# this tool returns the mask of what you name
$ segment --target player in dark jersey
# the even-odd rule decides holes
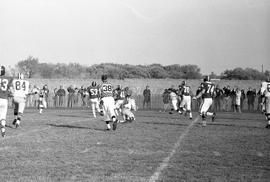
[[[121,87],[119,84],[115,90],[114,90],[115,106],[115,111],[118,116],[118,110],[121,114],[122,110],[121,112],[121,106],[123,105],[125,98],[125,92]]]
[[[9,95],[12,91],[12,81],[13,79],[9,77],[5,76],[5,67],[3,66],[1,66],[0,79],[0,121],[1,133],[2,137],[5,137],[5,130],[6,120],[8,105],[8,97]]]
[[[91,103],[92,112],[94,117],[96,118],[96,114],[95,110],[96,110],[100,113],[101,112],[99,106],[99,89],[97,83],[94,81],[93,81],[91,86],[88,87],[87,90],[89,94],[89,98]]]
[[[185,112],[185,117],[188,113],[189,114],[189,118],[192,119],[191,104],[191,98],[193,95],[192,90],[191,92],[191,87],[188,85],[187,85],[186,81],[183,81],[180,88],[181,88],[180,93],[181,96],[180,111],[179,110],[180,113]]]
[[[202,105],[200,109],[200,113],[202,117],[202,126],[206,126],[206,116],[212,116],[212,121],[214,121],[216,116],[216,114],[208,111],[213,102],[213,98],[215,94],[214,89],[215,91],[215,86],[214,84],[210,82],[210,77],[208,76],[206,76],[203,83],[201,83],[201,92],[198,92],[200,93],[193,98],[196,99],[202,97]]]
[[[107,130],[111,130],[110,121],[114,122],[113,123],[113,130],[116,130],[118,121],[115,114],[115,101],[113,97],[113,88],[112,84],[107,81],[107,75],[102,75],[101,79],[102,81],[102,85],[101,83],[100,90],[101,100],[103,104],[103,106],[104,118],[107,125]]]
[[[44,108],[45,110],[47,107],[47,98],[49,93],[48,86],[45,84],[41,90],[39,92],[39,106],[38,104],[39,113],[42,114]]]

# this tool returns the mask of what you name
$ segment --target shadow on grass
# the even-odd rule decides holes
[[[105,129],[96,128],[88,127],[79,126],[64,124],[59,124],[61,125],[53,124],[46,124],[49,126],[63,128],[79,129],[85,129],[89,130],[102,131],[104,132],[108,130]]]
[[[228,127],[243,128],[257,129],[261,129],[265,130],[265,128],[263,125],[262,127],[256,126],[240,125],[234,124],[216,123],[207,123],[207,126],[205,127],[210,126],[223,126]],[[202,127],[201,123],[196,123],[195,125],[199,127]]]
[[[90,118],[90,116],[74,115],[70,115],[66,114],[68,115],[64,114],[59,114],[55,116],[61,117],[65,117],[78,118]]]
[[[180,123],[176,123],[162,122],[139,122],[143,124],[156,125],[166,125],[181,126],[187,126],[190,124]]]

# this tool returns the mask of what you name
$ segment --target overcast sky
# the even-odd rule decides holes
[[[251,67],[260,70],[263,63],[265,69],[270,70],[270,0],[265,0],[0,0],[0,65],[13,65],[31,55],[39,58],[40,62],[59,62],[64,63],[77,62],[84,65],[91,65],[96,63],[107,62],[135,64],[146,64],[159,63],[163,65],[174,64],[195,64],[199,66],[204,74],[212,71],[216,73],[237,67]]]

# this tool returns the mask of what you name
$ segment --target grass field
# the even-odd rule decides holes
[[[43,115],[39,115],[37,110],[26,109],[21,128],[15,129],[11,126],[12,119],[12,109],[8,113],[7,134],[6,138],[1,139],[0,156],[0,181],[44,181],[80,181],[147,182],[162,181],[166,182],[191,181],[209,181],[213,182],[232,181],[270,181],[270,130],[264,128],[266,123],[263,116],[258,113],[245,113],[238,115],[231,113],[219,113],[215,122],[208,121],[207,127],[201,127],[200,118],[194,112],[194,119],[190,120],[182,116],[154,111],[137,111],[135,122],[126,124],[119,124],[116,131],[105,131],[105,123],[98,119],[93,119],[89,110],[58,110],[54,109],[46,110]]]

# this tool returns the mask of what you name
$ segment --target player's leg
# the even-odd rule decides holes
[[[107,111],[110,119],[113,123],[113,130],[116,130],[117,126],[117,122],[118,122],[117,118],[115,114],[115,102],[113,97],[108,97],[104,98],[106,99]],[[105,102],[105,100],[103,101]]]
[[[24,98],[21,98],[18,105],[18,111],[17,120],[15,124],[16,128],[18,128],[21,122],[21,121],[25,107],[25,102]]]
[[[186,108],[187,111],[185,112],[189,114],[189,118],[192,119],[193,117],[192,118],[191,105],[191,97],[190,95],[187,99]]]
[[[39,98],[38,109],[39,107],[39,113],[42,114],[44,107],[43,103],[43,99],[41,98]]]
[[[91,107],[94,118],[96,118],[96,113],[95,108],[96,110],[96,105],[94,101],[91,101]]]
[[[6,99],[0,99],[0,125],[2,137],[5,137],[6,132],[5,134],[6,119],[8,106],[8,100]]]
[[[105,124],[106,122],[107,130],[109,130],[111,129],[110,122],[110,118],[108,110],[108,104],[106,98],[103,98],[102,101],[102,107],[104,118]]]
[[[12,124],[15,125],[16,125],[17,119],[18,117],[19,103],[16,97],[14,97],[14,102],[13,100],[14,104],[14,119]]]

